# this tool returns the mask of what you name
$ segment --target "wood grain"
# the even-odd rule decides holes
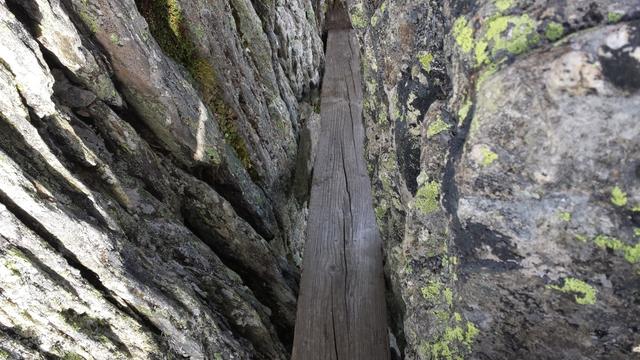
[[[363,153],[364,131],[362,120],[362,85],[360,71],[359,46],[354,31],[337,23],[328,30],[325,76],[322,87],[321,110],[322,126],[312,182],[308,228],[296,322],[292,360],[360,359],[365,360],[389,359],[389,354],[384,282],[382,245],[372,205],[371,188]]]

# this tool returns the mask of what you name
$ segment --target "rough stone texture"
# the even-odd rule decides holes
[[[286,359],[292,338],[298,277],[297,256],[304,233],[308,188],[294,188],[294,181],[307,182],[312,168],[305,166],[296,172],[296,162],[308,163],[313,156],[297,157],[298,137],[313,114],[323,50],[312,2],[290,0],[255,9],[251,1],[198,2],[14,0],[0,3],[0,201],[0,358],[124,359],[177,358],[210,359]],[[164,42],[163,27],[182,41],[178,53]],[[157,18],[144,18],[160,4],[165,13]]]
[[[399,343],[398,356],[407,359],[589,358],[632,358],[639,349],[638,316],[638,178],[638,56],[638,3],[630,1],[496,1],[405,1],[351,2],[351,18],[360,30],[366,91],[365,118],[367,128],[369,165],[379,223],[385,238],[389,284],[390,326]]]

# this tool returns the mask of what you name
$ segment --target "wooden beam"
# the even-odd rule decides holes
[[[364,132],[362,121],[362,84],[360,72],[359,46],[354,31],[337,21],[328,32],[325,75],[323,81],[321,104],[322,127],[313,175],[308,224],[308,236],[305,247],[292,359],[297,360],[389,360],[389,353],[384,283],[382,245],[372,205],[371,187],[363,152]],[[330,19],[345,18],[344,14],[330,15]]]

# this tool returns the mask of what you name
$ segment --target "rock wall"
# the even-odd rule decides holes
[[[564,359],[632,358],[640,349],[639,319],[640,183],[638,122],[640,71],[640,6],[634,1],[400,1],[352,2],[351,17],[361,34],[367,102],[365,106],[369,161],[379,224],[385,235],[391,316],[390,326],[397,339],[396,357],[408,359],[506,359],[511,358]]]
[[[298,272],[295,255],[304,234],[306,190],[302,185],[294,197],[293,184],[309,181],[309,157],[297,159],[298,137],[316,117],[313,91],[318,85],[323,56],[315,9],[310,1],[286,0],[255,4],[244,0],[217,1],[131,0],[115,1],[1,0],[0,5],[0,196],[0,358],[118,359],[122,358],[287,359],[293,329]]]

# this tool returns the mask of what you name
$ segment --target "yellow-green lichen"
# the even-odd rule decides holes
[[[450,305],[454,304],[453,303],[453,293],[451,289],[449,288],[445,288],[443,291],[443,295],[447,304]]]
[[[593,240],[595,245],[603,249],[610,249],[619,253],[622,253],[623,257],[629,262],[633,264],[640,262],[640,242],[632,246],[626,244],[620,240],[616,238],[604,235],[598,235]]]
[[[430,281],[427,285],[421,288],[421,292],[423,297],[427,300],[432,302],[437,300],[439,298],[442,286],[443,285],[439,282],[435,281]]]
[[[564,211],[560,211],[558,214],[558,216],[562,221],[567,222],[571,221],[572,215],[570,212]]]
[[[494,162],[499,158],[498,154],[497,154],[485,146],[484,146],[480,148],[481,161],[481,165],[486,167],[490,165]]]
[[[559,39],[563,36],[564,32],[564,28],[561,23],[554,22],[552,21],[547,24],[545,31],[545,36],[547,39],[551,41],[555,41]]]
[[[622,191],[620,187],[616,186],[611,190],[611,195],[610,199],[613,204],[617,206],[625,206],[627,203],[627,194],[623,191]]]
[[[476,44],[474,50],[476,62],[477,65],[481,65],[490,61],[488,56],[487,54],[488,42],[484,40],[479,40]]]
[[[463,52],[467,53],[471,51],[473,47],[473,40],[474,42],[473,34],[473,30],[467,19],[463,17],[458,17],[454,23],[453,28],[453,34],[456,42]]]
[[[79,10],[78,14],[81,19],[83,22],[92,33],[97,33],[99,29],[97,23],[95,19],[86,8],[87,5],[85,3],[84,7]]]
[[[633,212],[640,212],[640,205],[636,205],[632,207],[631,210]]]
[[[494,0],[494,3],[498,10],[502,12],[512,7],[513,5],[513,0]]]
[[[418,347],[418,352],[421,357],[426,359],[453,360],[463,359],[464,355],[468,354],[471,350],[474,340],[480,332],[473,323],[469,322],[465,324],[460,324],[462,317],[454,317],[456,324],[452,326],[448,326],[444,331],[444,333],[433,342],[422,341]]]
[[[534,45],[539,42],[539,37],[536,32],[536,22],[526,14],[518,16],[503,16],[497,17],[489,21],[487,31],[484,37],[487,41],[492,43],[491,50],[492,54],[494,55],[501,50],[506,50],[510,53],[516,55],[524,52]]]
[[[414,202],[414,207],[423,213],[428,214],[438,210],[439,206],[440,189],[441,187],[440,183],[434,180],[435,181],[428,182],[419,188],[416,194]]]
[[[460,124],[466,119],[468,115],[472,105],[472,103],[470,99],[466,99],[465,101],[458,111],[458,115],[459,123]]]
[[[122,46],[122,42],[121,42],[119,37],[118,34],[114,33],[111,33],[110,36],[110,40],[112,44]]]
[[[579,234],[577,234],[576,236],[575,234],[575,239],[581,242],[587,242],[588,240],[587,236]]]
[[[636,237],[640,237],[640,228],[634,228],[634,236]]]
[[[595,304],[597,291],[594,287],[581,280],[569,277],[564,279],[564,283],[562,287],[555,285],[549,285],[548,288],[560,291],[566,293],[576,293],[575,297],[575,301],[579,304],[587,305]]]
[[[633,264],[640,262],[640,242],[633,246],[626,246],[624,249],[624,259]]]
[[[427,129],[427,133],[426,131],[427,138],[430,138],[444,131],[448,130],[451,126],[445,122],[443,121],[441,117],[438,117],[435,121],[431,123]]]
[[[594,238],[594,241],[595,245],[601,248],[607,248],[613,250],[618,250],[622,249],[626,246],[623,242],[616,238],[611,237],[604,235],[599,235]]]
[[[356,4],[355,6],[351,7],[350,15],[352,26],[357,29],[362,29],[367,27],[368,25],[368,21],[365,16],[363,6],[360,2],[360,4]]]
[[[608,22],[611,23],[616,23],[620,21],[623,17],[624,15],[623,13],[615,12],[608,12],[607,17]]]
[[[430,72],[431,68],[431,64],[434,58],[433,54],[429,52],[420,52],[418,56],[418,59],[422,67],[426,72]]]

